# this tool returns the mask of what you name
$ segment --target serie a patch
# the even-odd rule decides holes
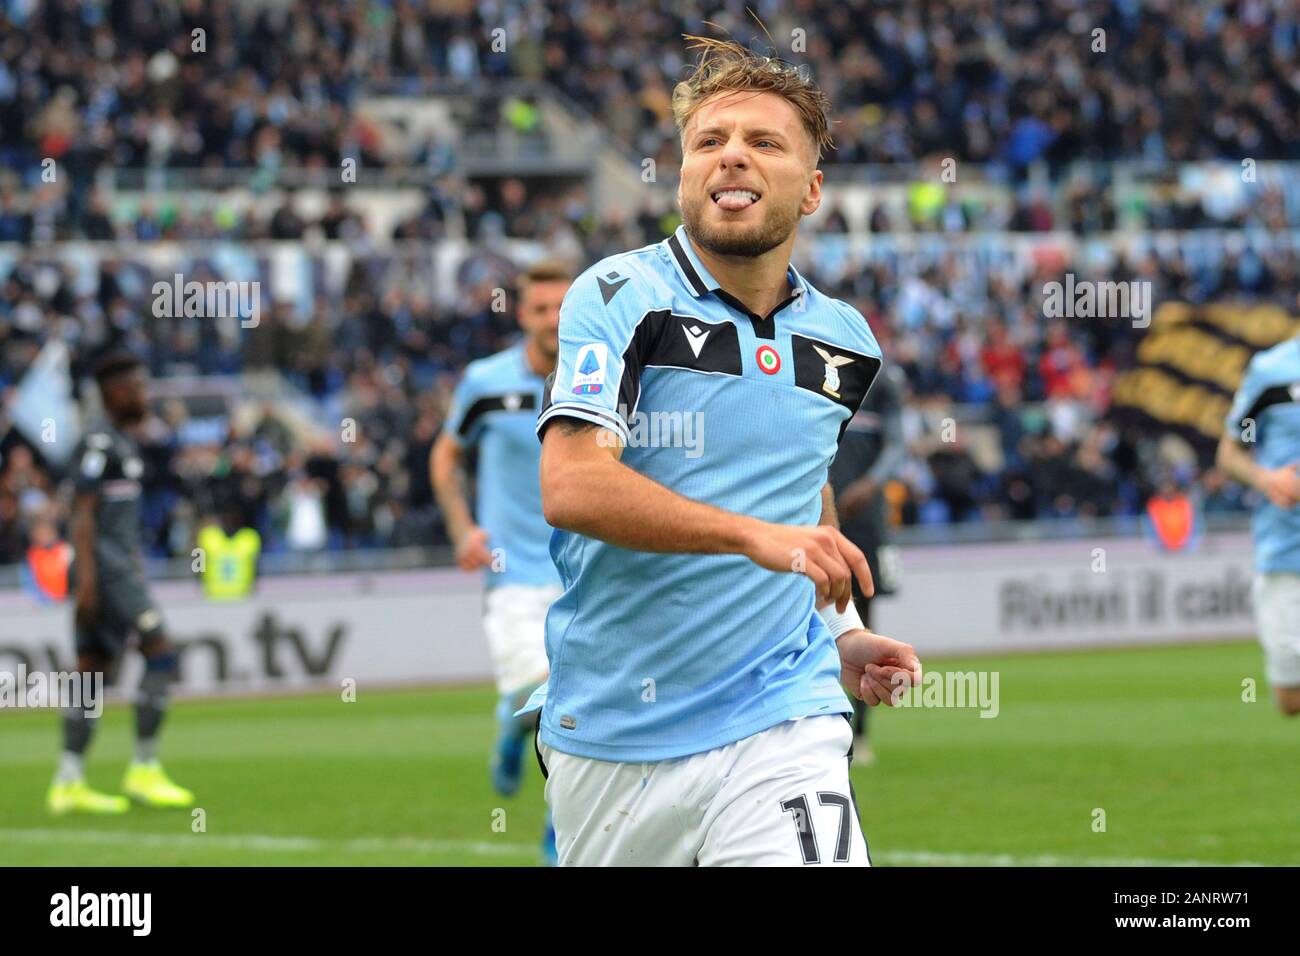
[[[607,347],[604,343],[590,343],[581,347],[575,359],[571,393],[580,395],[584,394],[591,395],[600,393],[605,382],[608,352]]]

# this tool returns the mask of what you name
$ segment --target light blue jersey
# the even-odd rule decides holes
[[[454,393],[451,411],[445,425],[461,447],[478,449],[476,508],[476,522],[488,532],[495,565],[485,571],[487,587],[505,584],[554,585],[558,577],[547,547],[552,532],[542,516],[539,476],[540,450],[533,430],[544,391],[544,379],[531,369],[522,343],[468,365]]]
[[[850,306],[820,294],[790,269],[791,296],[765,317],[752,314],[708,273],[681,228],[664,242],[605,259],[576,279],[561,307],[559,368],[536,427],[540,437],[557,418],[572,418],[608,427],[628,441],[621,462],[687,498],[784,525],[816,525],[821,517],[821,491],[845,424],[862,402],[881,365],[879,348],[864,318]],[[551,678],[528,702],[532,709],[544,704],[540,739],[557,750],[585,757],[624,762],[659,761],[717,748],[793,718],[852,710],[839,682],[839,657],[832,637],[814,610],[815,586],[802,574],[768,572],[739,555],[654,554],[627,550],[557,529],[550,545],[566,591],[550,608],[545,631]]]
[[[1256,461],[1263,467],[1276,468],[1300,461],[1300,338],[1294,338],[1255,355],[1249,364],[1225,423],[1228,435],[1254,449]],[[1252,521],[1256,569],[1260,572],[1300,572],[1300,509],[1282,510],[1261,496]]]

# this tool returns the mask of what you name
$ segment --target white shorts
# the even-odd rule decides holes
[[[870,860],[848,774],[852,729],[844,716],[835,713],[788,721],[732,744],[682,758],[651,763],[616,763],[569,755],[539,742],[539,752],[548,774],[544,793],[552,811],[560,866],[792,866],[814,864],[870,866]]]
[[[494,667],[498,691],[503,694],[534,688],[545,680],[549,670],[545,647],[545,621],[549,605],[563,593],[559,586],[516,585],[490,587],[485,594],[483,625]]]
[[[1275,687],[1300,687],[1300,573],[1259,573],[1254,580],[1254,596],[1260,641],[1264,649],[1268,682]]]

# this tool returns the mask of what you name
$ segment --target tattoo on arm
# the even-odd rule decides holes
[[[556,425],[566,437],[570,437],[585,432],[594,430],[601,426],[596,425],[596,424],[573,418],[561,418],[557,420]]]

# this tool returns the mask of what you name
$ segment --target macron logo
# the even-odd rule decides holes
[[[50,925],[56,927],[131,927],[134,936],[148,936],[151,931],[151,893],[81,893],[78,886],[74,885],[69,893],[58,893],[51,897]]]
[[[683,326],[683,330],[686,335],[689,344],[695,357],[699,358],[701,351],[710,332],[701,330],[698,326],[688,327]]]
[[[629,277],[621,277],[616,271],[608,273],[606,277],[596,277],[599,286],[604,304],[608,305],[617,292],[629,281]]]

